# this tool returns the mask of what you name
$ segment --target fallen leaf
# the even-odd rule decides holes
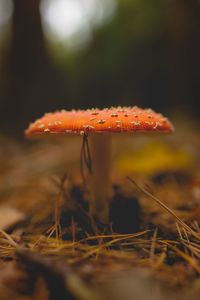
[[[7,229],[8,227],[12,226],[20,221],[22,221],[25,217],[25,215],[17,209],[8,205],[1,205],[0,208],[0,229],[3,230]]]

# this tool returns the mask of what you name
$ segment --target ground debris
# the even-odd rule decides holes
[[[59,141],[57,145],[49,143],[36,144],[29,147],[7,140],[6,151],[10,153],[11,159],[7,162],[0,156],[1,165],[0,176],[0,202],[1,225],[0,240],[0,299],[32,300],[75,299],[85,300],[90,299],[123,299],[125,294],[127,299],[141,299],[142,295],[156,300],[175,299],[181,296],[183,300],[197,300],[200,296],[200,286],[199,282],[200,268],[200,210],[194,194],[192,182],[199,176],[194,167],[187,174],[187,169],[170,172],[169,170],[143,177],[134,174],[120,174],[123,178],[116,178],[115,193],[111,207],[111,223],[106,228],[98,224],[95,230],[88,214],[87,197],[79,175],[79,147],[77,141],[72,140],[69,148],[69,140],[66,147]],[[149,195],[140,190],[126,179],[127,175],[140,185]],[[150,293],[150,286],[158,287],[158,293]],[[195,137],[191,142],[193,150],[197,142]],[[152,196],[161,201],[162,205],[155,202]],[[171,142],[178,148],[176,139]],[[120,155],[120,151],[116,152],[116,160]],[[200,159],[197,154],[195,163]],[[1,149],[4,156],[6,152]]]

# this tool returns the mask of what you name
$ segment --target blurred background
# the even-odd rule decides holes
[[[1,132],[13,135],[23,135],[23,131],[27,124],[45,112],[61,109],[100,107],[115,105],[135,105],[152,108],[177,118],[182,115],[198,118],[200,108],[200,0],[194,0],[48,0],[0,0],[0,120]]]

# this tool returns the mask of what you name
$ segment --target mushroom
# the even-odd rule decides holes
[[[111,198],[110,166],[111,156],[111,138],[113,133],[124,133],[147,132],[159,132],[168,133],[173,131],[173,127],[169,120],[162,115],[157,113],[150,109],[143,109],[135,106],[133,107],[114,107],[102,109],[75,110],[69,111],[62,110],[46,114],[29,126],[25,133],[26,137],[37,137],[42,135],[61,134],[71,134],[84,135],[89,137],[89,143],[91,151],[92,173],[88,175],[89,181],[89,191],[90,197],[89,209],[91,216],[95,217],[103,223],[108,223],[109,219],[109,202]]]

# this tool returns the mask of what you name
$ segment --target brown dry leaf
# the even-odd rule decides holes
[[[20,211],[14,207],[9,205],[1,205],[0,208],[0,229],[3,230],[7,229],[8,227],[12,226],[17,223],[21,221],[25,218],[25,215]]]

